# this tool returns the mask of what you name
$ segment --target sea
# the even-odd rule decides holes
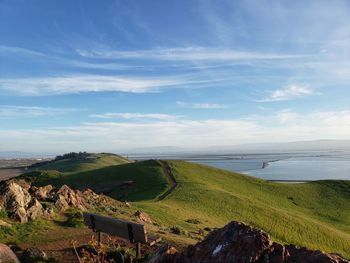
[[[245,174],[267,180],[286,182],[299,182],[319,180],[350,180],[350,152],[339,151],[329,152],[307,152],[285,153],[251,153],[247,154],[243,153],[239,154],[180,154],[162,155],[160,154],[132,156],[130,157],[136,160],[155,159],[174,159],[187,161],[206,165],[231,171],[239,172]]]

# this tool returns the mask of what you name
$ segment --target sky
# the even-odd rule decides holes
[[[0,0],[0,151],[52,152],[85,151],[99,151],[122,152],[151,147],[179,147],[191,149],[224,145],[326,139],[350,139],[350,2],[346,0],[289,1],[279,0],[225,0],[156,0],[148,1],[126,0],[51,0]]]

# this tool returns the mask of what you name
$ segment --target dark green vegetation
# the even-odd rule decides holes
[[[286,184],[269,182],[240,174],[182,161],[167,161],[178,184],[174,191],[169,194],[164,200],[158,202],[158,198],[170,188],[171,182],[160,162],[151,160],[149,161],[110,166],[87,171],[64,172],[50,171],[44,171],[23,176],[40,185],[51,183],[57,185],[66,184],[79,188],[89,187],[98,192],[104,192],[111,196],[120,200],[127,200],[134,201],[133,207],[143,210],[150,214],[156,223],[169,229],[174,226],[174,231],[190,233],[208,227],[221,227],[228,222],[233,220],[242,221],[262,229],[269,233],[275,241],[283,243],[290,243],[331,252],[336,252],[350,258],[350,181],[321,181],[298,184]]]

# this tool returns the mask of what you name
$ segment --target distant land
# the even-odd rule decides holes
[[[191,148],[171,146],[148,147],[131,149],[129,150],[120,151],[117,149],[109,152],[118,153],[122,152],[125,155],[133,155],[144,154],[148,155],[153,154],[171,154],[175,155],[188,154],[203,154],[246,153],[281,153],[292,152],[315,151],[350,151],[350,140],[328,140],[297,141],[292,142],[262,143],[243,144],[233,145],[221,145],[198,148]],[[58,153],[54,152],[48,153],[17,151],[0,151],[0,158],[32,158],[53,157],[63,153]]]
[[[193,149],[182,147],[167,146],[157,147],[139,148],[128,151],[126,151],[126,154],[182,154],[197,154],[195,153],[201,154],[205,153],[209,154],[224,153],[278,153],[291,152],[314,151],[346,151],[350,150],[350,139],[348,140],[323,140],[301,141],[288,142],[268,143],[255,143],[249,144],[227,145],[220,145]]]

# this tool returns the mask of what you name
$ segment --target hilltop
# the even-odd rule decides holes
[[[44,186],[51,183],[56,189],[66,184],[73,188],[83,190],[88,187],[99,194],[103,193],[120,201],[132,201],[132,206],[129,212],[110,214],[119,217],[133,218],[133,213],[137,210],[145,211],[151,216],[153,223],[149,227],[164,239],[182,245],[193,244],[196,240],[200,239],[205,231],[223,226],[232,220],[244,222],[268,232],[273,240],[282,244],[294,244],[328,252],[336,252],[350,258],[350,227],[348,223],[350,219],[350,181],[320,181],[298,184],[286,184],[270,182],[241,174],[218,169],[207,166],[181,161],[167,161],[151,160],[139,162],[132,162],[118,156],[107,154],[96,154],[93,160],[85,157],[84,162],[76,161],[71,165],[71,161],[63,160],[58,160],[40,167],[35,171],[24,174],[20,178],[30,181],[34,186]],[[50,228],[42,231],[44,236],[50,235]],[[32,239],[27,236],[22,241],[30,244]],[[54,225],[53,230],[58,228],[64,233],[60,226]],[[44,237],[40,242],[36,241],[37,245],[46,241]],[[107,164],[106,160],[113,160],[111,165]]]
[[[113,165],[123,164],[133,162],[126,158],[119,155],[108,153],[103,153],[95,154],[97,153],[77,152],[72,152],[57,157],[52,160],[36,163],[32,165],[27,169],[32,170],[41,170],[39,171],[48,170],[53,170],[61,172],[78,172],[96,169]]]

